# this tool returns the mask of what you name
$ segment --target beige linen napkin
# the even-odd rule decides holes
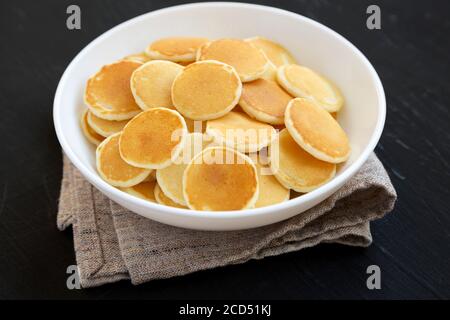
[[[169,226],[144,218],[125,209],[110,200],[87,182],[64,155],[63,176],[57,221],[58,229],[63,230],[72,224],[73,229],[76,258],[80,273],[81,285],[86,288],[130,278],[133,284],[138,284],[155,279],[167,278],[225,265],[243,263],[251,259],[259,259],[325,243],[338,243],[354,246],[368,246],[372,241],[369,222],[382,217],[393,208],[396,198],[396,193],[382,164],[373,154],[354,177],[347,184],[326,200],[313,208],[285,221],[251,230],[222,232],[196,231]]]

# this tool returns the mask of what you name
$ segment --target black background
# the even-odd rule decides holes
[[[366,249],[327,245],[249,263],[201,272],[182,277],[156,281],[136,287],[126,281],[87,290],[67,290],[66,285],[66,268],[75,263],[71,230],[58,232],[55,220],[61,175],[61,153],[52,124],[52,104],[58,81],[68,63],[91,40],[119,23],[143,13],[180,3],[176,1],[0,1],[0,84],[1,157],[0,174],[0,298],[149,298],[158,299],[179,298],[300,298],[307,299],[450,298],[450,219],[449,214],[450,112],[450,1],[373,1],[382,8],[382,30],[371,31],[366,28],[366,7],[373,2],[352,0],[264,1],[260,3],[287,9],[312,18],[332,28],[353,42],[373,63],[383,82],[387,94],[388,112],[385,130],[376,151],[386,167],[397,189],[399,198],[395,210],[383,220],[372,224],[374,244]],[[66,27],[66,9],[69,4],[79,4],[82,12],[82,30],[70,32]],[[366,268],[372,264],[380,265],[382,273],[382,289],[371,291],[366,288]]]

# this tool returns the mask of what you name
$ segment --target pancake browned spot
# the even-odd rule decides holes
[[[177,111],[165,108],[153,108],[139,114],[128,123],[123,130],[120,140],[120,153],[123,159],[131,165],[138,167],[152,169],[158,169],[166,167],[170,165],[173,159],[177,157],[181,151],[187,134],[187,129],[186,124],[183,118]]]
[[[185,170],[183,178],[183,187],[184,197],[189,208],[196,210],[210,210],[214,211],[231,210],[237,210],[255,207],[254,206],[258,196],[258,179],[255,165],[249,157],[232,149],[220,147],[208,147],[201,153],[194,157]]]
[[[218,118],[224,115],[232,109],[237,103],[241,94],[242,84],[234,69],[230,66],[217,61],[201,61],[189,65],[177,76],[173,84],[172,91],[172,100],[176,109],[186,117],[195,120],[206,120]]]
[[[142,63],[131,60],[121,60],[112,64],[104,66],[94,75],[89,79],[86,86],[84,98],[85,102],[89,107],[90,111],[99,117],[108,120],[124,120],[129,119],[138,114],[141,110],[135,101],[130,88],[130,81],[131,75]]]

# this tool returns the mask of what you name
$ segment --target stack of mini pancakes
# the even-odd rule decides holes
[[[261,207],[283,202],[319,187],[334,177],[337,165],[347,160],[351,153],[348,138],[336,119],[336,114],[343,106],[344,100],[338,88],[323,76],[307,67],[297,64],[292,55],[282,46],[270,40],[259,37],[246,39],[223,39],[213,40],[190,37],[172,37],[158,40],[150,44],[144,52],[130,55],[114,63],[104,66],[87,81],[84,99],[88,107],[81,117],[81,127],[88,140],[96,146],[96,164],[100,176],[111,185],[137,197],[169,206],[197,210],[236,210]]]

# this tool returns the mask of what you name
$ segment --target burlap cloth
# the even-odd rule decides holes
[[[87,182],[65,156],[57,222],[58,227],[61,231],[72,225],[73,229],[75,253],[82,287],[91,287],[129,278],[134,285],[156,279],[178,276],[201,270],[232,264],[244,263],[250,259],[259,259],[325,243],[337,243],[354,246],[369,246],[372,241],[369,222],[382,217],[393,208],[396,198],[396,193],[382,164],[373,153],[356,175],[342,188],[326,200],[315,207],[292,218],[275,224],[255,229],[239,231],[219,232],[195,231],[169,226],[144,218],[125,209],[110,200]]]

